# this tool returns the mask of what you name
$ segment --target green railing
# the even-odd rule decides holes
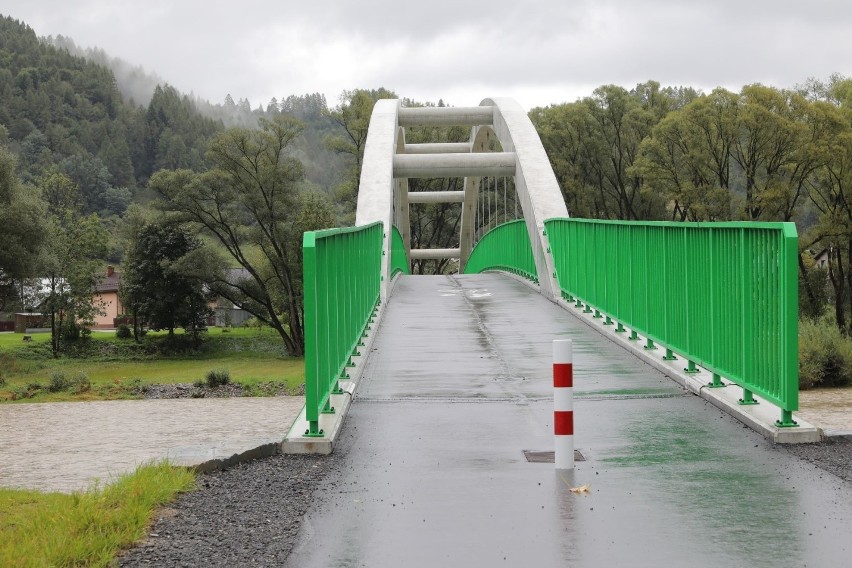
[[[489,231],[477,243],[472,251],[463,272],[470,275],[488,270],[501,270],[517,274],[534,282],[538,282],[536,266],[525,221],[521,219],[502,224]]]
[[[397,227],[393,226],[392,231],[391,254],[391,279],[398,273],[405,274],[410,274],[409,260],[406,255],[402,236]]]
[[[361,227],[333,229],[305,233],[303,237],[304,281],[305,371],[306,419],[310,422],[306,436],[323,436],[318,424],[320,414],[335,412],[330,403],[330,394],[340,393],[339,380],[346,377],[346,370],[364,335],[380,299],[381,267],[383,240],[383,224],[379,222]]]
[[[791,412],[798,409],[797,235],[794,223],[694,223],[626,222],[573,219],[550,219],[545,224],[563,297],[591,307],[618,322],[617,332],[631,327],[633,340],[637,331],[647,338],[646,348],[655,349],[654,340],[666,346],[669,360],[676,351],[688,360],[687,372],[697,372],[696,363],[714,373],[711,386],[722,386],[720,375],[743,387],[742,404],[754,404],[753,392],[782,408],[781,426],[794,426]]]

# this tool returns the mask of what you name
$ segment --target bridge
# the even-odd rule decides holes
[[[644,565],[635,554],[647,554],[647,565],[797,565],[836,557],[842,532],[828,516],[852,518],[850,502],[801,505],[814,476],[814,471],[790,471],[774,444],[818,441],[820,431],[798,419],[796,230],[792,223],[700,223],[618,222],[570,218],[546,155],[526,113],[511,99],[487,99],[474,108],[404,108],[395,100],[378,100],[373,112],[363,162],[355,226],[304,234],[306,361],[306,406],[283,446],[292,453],[343,451],[341,477],[327,482],[290,564],[296,566],[352,565],[517,564],[575,561],[580,565]],[[571,337],[575,345],[577,469],[554,473],[552,461],[553,424],[550,342]],[[436,249],[412,248],[410,207],[425,203],[455,203],[461,208],[457,247]],[[406,143],[407,128],[460,125],[472,129],[467,143]],[[409,179],[442,177],[463,178],[463,191],[409,191]],[[451,259],[458,272],[435,276],[409,275],[411,260]],[[589,501],[571,489],[591,484]]]

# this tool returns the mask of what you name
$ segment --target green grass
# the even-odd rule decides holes
[[[95,487],[87,491],[72,494],[46,493],[24,490],[0,489],[0,566],[108,566],[121,549],[128,547],[145,536],[156,508],[173,500],[177,494],[195,487],[195,474],[186,468],[175,467],[165,463],[141,466],[135,471],[102,488]]]
[[[24,334],[4,332],[0,334],[0,351],[16,348],[27,345],[27,343],[23,341]],[[28,334],[32,339],[32,343],[50,343],[50,333],[36,333]]]
[[[215,327],[205,334],[205,343],[199,352],[184,352],[166,356],[146,350],[146,344],[137,344],[131,340],[117,340],[114,333],[94,333],[82,356],[53,359],[48,346],[49,334],[33,334],[33,341],[22,345],[19,334],[0,334],[0,375],[6,383],[0,385],[0,401],[45,402],[134,398],[133,389],[149,384],[193,383],[204,380],[209,370],[216,368],[227,369],[233,382],[253,387],[263,383],[282,384],[289,390],[297,390],[304,381],[304,360],[286,357],[280,337],[271,329],[237,328],[226,333]],[[52,373],[61,371],[69,378],[82,373],[88,377],[91,387],[83,392],[66,391],[49,393],[42,389],[28,389],[29,385],[48,385]],[[146,338],[148,346],[164,339],[161,334],[150,333]]]

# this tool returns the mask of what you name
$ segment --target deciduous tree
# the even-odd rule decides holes
[[[289,145],[302,132],[302,123],[284,114],[269,120],[261,119],[259,130],[233,129],[218,135],[209,146],[208,157],[215,166],[209,173],[197,174],[187,170],[160,171],[151,178],[150,186],[164,198],[163,207],[177,214],[179,219],[192,223],[214,237],[227,253],[230,262],[218,266],[208,278],[213,290],[268,324],[278,331],[290,355],[299,356],[304,353],[300,258],[302,230],[322,228],[314,226],[298,227],[295,222],[306,209],[306,203],[300,200],[300,186],[303,175],[302,164],[288,154]],[[225,270],[236,263],[240,270]]]

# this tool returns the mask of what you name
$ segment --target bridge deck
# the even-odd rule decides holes
[[[518,281],[499,275],[448,277],[403,277],[396,285],[336,451],[340,472],[325,481],[288,564],[295,566],[569,565],[574,566],[765,566],[838,565],[849,557],[848,527],[852,519],[851,486],[796,459],[700,399],[690,395]],[[527,463],[522,451],[552,449],[552,422],[550,341],[561,337],[574,338],[576,447],[585,458],[573,472],[555,472],[552,464]],[[591,495],[575,495],[568,488],[590,482]]]

